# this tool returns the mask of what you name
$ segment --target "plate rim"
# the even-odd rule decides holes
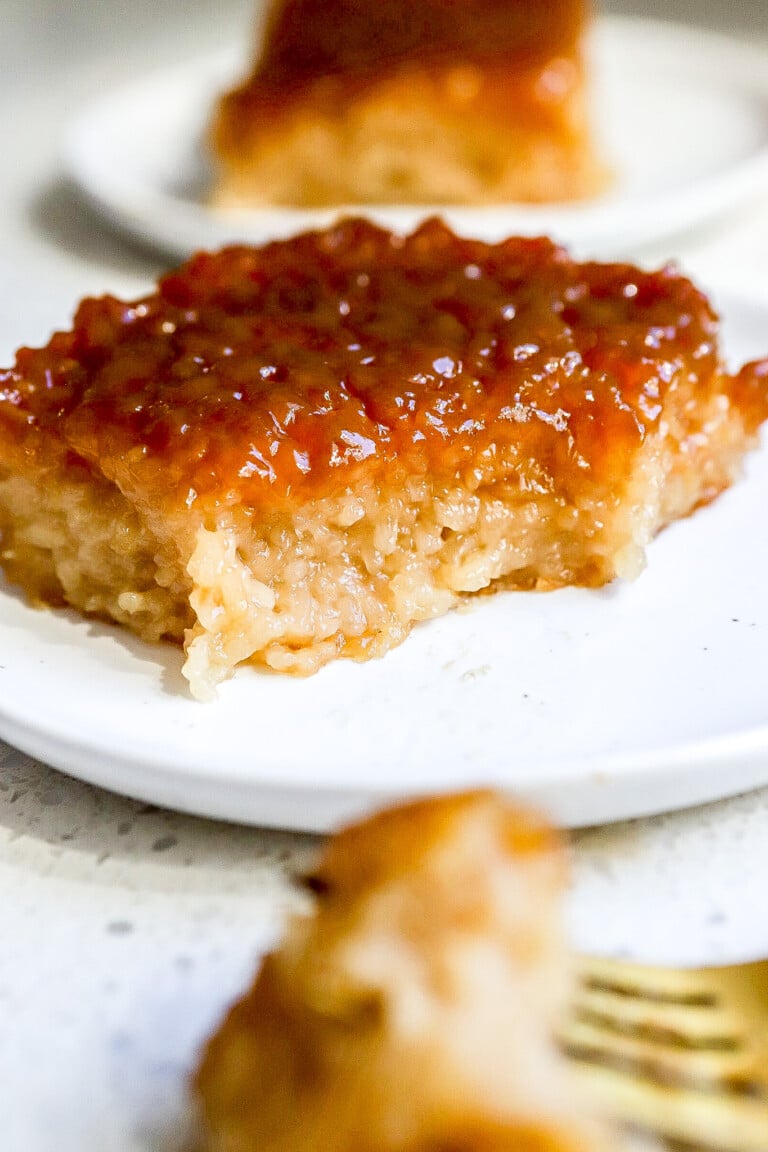
[[[381,803],[440,792],[491,787],[539,805],[562,827],[574,828],[603,825],[670,812],[737,795],[768,783],[768,723],[708,740],[677,744],[668,749],[664,761],[653,750],[599,759],[583,778],[569,778],[561,761],[556,773],[522,783],[501,780],[492,772],[467,782],[450,778],[439,784],[404,785],[378,780],[375,786],[334,782],[326,785],[306,778],[248,780],[243,774],[203,773],[196,768],[171,771],[167,763],[107,749],[101,742],[79,741],[71,736],[59,742],[53,757],[49,752],[56,735],[19,720],[0,706],[0,735],[9,745],[59,771],[112,792],[193,815],[257,827],[278,827],[304,832],[325,832]],[[720,773],[727,766],[735,778],[724,790]],[[582,811],[585,792],[590,797],[589,813]],[[649,787],[663,779],[664,787],[658,791]],[[617,788],[625,794],[617,801]],[[620,765],[617,776],[609,773]]]

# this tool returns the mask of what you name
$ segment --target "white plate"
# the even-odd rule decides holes
[[[625,18],[603,18],[595,31],[593,46],[596,114],[601,142],[619,177],[611,193],[580,206],[503,206],[487,209],[450,209],[442,211],[457,230],[492,240],[512,233],[553,235],[579,251],[602,255],[628,251],[637,244],[691,228],[768,188],[768,51],[690,27]],[[81,115],[66,141],[65,159],[69,172],[90,198],[116,225],[177,255],[238,240],[260,241],[330,222],[337,213],[280,209],[238,213],[220,213],[205,206],[206,164],[201,141],[215,96],[245,67],[232,53],[205,57],[138,81],[115,93],[104,95]],[[392,227],[407,228],[429,213],[443,210],[438,205],[427,208],[367,209],[368,213]]]
[[[0,736],[78,777],[137,797],[193,812],[264,824],[321,830],[386,797],[490,783],[538,800],[566,825],[594,823],[658,811],[731,794],[768,781],[768,699],[765,670],[768,647],[768,531],[768,448],[749,460],[748,476],[711,506],[667,530],[651,545],[648,570],[635,582],[596,592],[574,588],[546,594],[500,593],[417,629],[403,645],[380,660],[361,665],[341,660],[305,681],[242,668],[211,705],[192,702],[180,674],[181,654],[170,646],[149,647],[113,627],[83,621],[73,613],[33,610],[10,588],[0,586]],[[768,344],[768,308],[724,298],[729,352],[734,364],[761,354]]]

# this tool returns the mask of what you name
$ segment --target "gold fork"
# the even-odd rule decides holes
[[[673,970],[605,960],[581,959],[579,988],[572,1015],[562,1037],[563,1046],[583,1087],[604,1113],[641,1131],[659,1135],[681,1152],[768,1152],[768,961],[717,969]]]

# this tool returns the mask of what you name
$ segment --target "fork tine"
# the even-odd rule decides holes
[[[682,1091],[639,1078],[633,1070],[593,1065],[591,1054],[568,1052],[574,1060],[574,1073],[584,1092],[589,1094],[604,1114],[617,1122],[628,1123],[678,1142],[696,1143],[715,1152],[765,1152],[768,1147],[768,1109],[761,1103],[724,1097],[709,1097],[689,1091]]]
[[[692,971],[650,968],[614,962],[585,960],[574,1014],[563,1036],[563,1047],[574,1063],[574,1073],[607,1114],[682,1143],[719,1152],[768,1152],[768,962],[722,970]]]

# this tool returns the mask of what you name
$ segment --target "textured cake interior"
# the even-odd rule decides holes
[[[608,176],[593,147],[583,66],[554,60],[530,85],[558,94],[528,120],[509,111],[522,105],[508,76],[480,76],[475,69],[455,67],[435,76],[410,69],[391,79],[380,80],[354,99],[292,101],[277,115],[257,116],[248,122],[222,103],[211,136],[217,172],[212,201],[220,207],[237,209],[255,205],[314,207],[367,203],[486,204],[561,201],[584,198],[601,191]]]
[[[466,596],[498,588],[549,589],[635,578],[643,567],[647,543],[661,527],[712,499],[734,479],[768,412],[768,362],[748,365],[734,376],[723,371],[717,352],[717,322],[702,294],[672,270],[644,274],[626,265],[578,265],[547,241],[510,240],[496,247],[456,238],[437,221],[405,239],[353,220],[332,230],[257,249],[240,248],[198,257],[164,279],[155,294],[129,304],[112,298],[83,301],[71,332],[57,334],[46,349],[21,349],[15,366],[0,374],[0,561],[7,575],[37,603],[66,604],[125,626],[152,643],[163,637],[184,645],[190,690],[203,700],[244,661],[304,676],[339,656],[365,661],[400,643],[416,623],[441,615]]]
[[[267,204],[314,206],[363,203],[483,204],[510,201],[568,200],[593,194],[605,184],[606,173],[593,142],[582,42],[587,21],[583,0],[556,0],[540,7],[515,0],[464,0],[460,6],[444,0],[425,0],[415,15],[412,4],[391,0],[386,4],[356,0],[277,0],[271,6],[261,53],[251,76],[218,102],[212,126],[211,143],[216,169],[214,202],[227,207]]]
[[[369,659],[402,642],[414,624],[444,614],[465,595],[496,587],[551,589],[568,584],[599,585],[618,577],[632,580],[643,569],[646,545],[660,527],[686,514],[731,483],[739,471],[745,446],[749,443],[740,414],[718,395],[693,421],[670,418],[672,433],[646,444],[625,487],[572,503],[519,491],[518,483],[500,481],[485,487],[436,490],[427,479],[411,478],[397,494],[381,494],[374,487],[308,502],[290,514],[254,517],[244,510],[229,513],[208,529],[183,514],[171,519],[129,502],[114,485],[74,468],[0,480],[0,524],[6,573],[41,601],[74,605],[87,613],[112,618],[150,641],[187,638],[185,672],[195,696],[205,700],[238,663],[251,660],[281,671],[308,675],[336,656]]]

